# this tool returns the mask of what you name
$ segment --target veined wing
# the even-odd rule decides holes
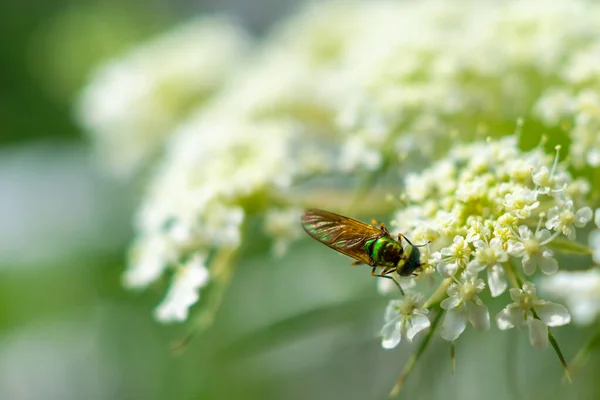
[[[307,209],[301,219],[303,228],[311,237],[337,251],[353,258],[365,264],[370,265],[372,261],[364,246],[368,240],[386,235],[381,230],[357,220],[322,210],[316,209]]]

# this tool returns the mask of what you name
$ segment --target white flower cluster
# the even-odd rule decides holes
[[[76,115],[79,122],[92,139],[102,163],[117,177],[129,178],[154,156],[158,155],[166,138],[185,115],[205,102],[222,85],[245,54],[248,40],[243,32],[227,19],[213,17],[193,20],[119,58],[112,60],[98,68],[77,104]]]
[[[517,263],[524,275],[530,276],[539,268],[543,274],[550,275],[557,272],[558,264],[550,247],[556,239],[575,240],[576,228],[582,227],[593,218],[590,207],[576,208],[586,191],[586,186],[576,184],[563,165],[558,163],[558,151],[554,160],[538,148],[528,152],[520,152],[514,135],[498,140],[456,146],[448,156],[420,174],[407,177],[406,200],[411,205],[399,211],[395,218],[395,227],[416,243],[432,242],[430,255],[424,250],[424,256],[443,278],[450,278],[451,282],[447,288],[447,298],[440,303],[446,312],[441,331],[442,338],[451,341],[456,340],[469,323],[478,330],[487,330],[490,326],[489,312],[481,297],[487,287],[492,297],[501,296],[508,288],[507,274],[512,274],[514,283],[521,274],[516,268]],[[565,325],[571,317],[565,307],[537,299],[533,283],[521,282],[521,286],[511,289],[512,303],[496,316],[499,329],[528,326],[532,345],[542,347],[547,347],[547,326]],[[487,273],[487,285],[479,276]]]
[[[213,121],[203,120],[185,127],[178,133],[172,147],[168,148],[167,156],[173,154],[169,162],[159,170],[138,218],[139,235],[131,256],[129,267],[125,274],[125,284],[131,287],[143,288],[160,277],[167,268],[177,271],[170,290],[162,304],[158,307],[156,317],[163,322],[182,321],[186,319],[188,309],[199,297],[191,295],[209,278],[180,268],[191,258],[194,265],[201,264],[200,260],[209,260],[216,250],[234,251],[240,245],[242,224],[255,194],[287,186],[289,182],[288,143],[288,124],[254,123],[239,121]],[[196,284],[184,282],[188,277],[195,280]],[[179,278],[179,270],[184,274]],[[178,294],[179,289],[185,293]]]
[[[130,286],[145,287],[168,271],[178,271],[192,260],[202,259],[210,272],[213,256],[221,250],[232,251],[239,247],[244,219],[255,213],[265,217],[264,232],[275,238],[274,253],[282,254],[301,229],[293,215],[304,205],[288,187],[321,176],[352,178],[360,172],[401,165],[418,167],[419,160],[436,158],[452,145],[465,142],[481,134],[501,136],[520,117],[528,117],[534,104],[543,115],[559,115],[537,101],[574,50],[584,48],[600,36],[600,7],[581,1],[561,0],[543,3],[532,0],[490,3],[421,1],[417,2],[376,1],[316,3],[275,28],[243,63],[239,62],[245,40],[237,30],[219,25],[176,46],[174,35],[136,51],[132,57],[113,63],[88,87],[80,107],[82,120],[113,167],[128,173],[161,148],[167,134],[171,136],[138,214],[136,239],[125,281]],[[586,188],[537,150],[523,155],[511,141],[457,147],[450,156],[431,169],[407,179],[407,198],[412,204],[401,215],[403,233],[413,232],[412,241],[434,240],[431,261],[443,275],[457,280],[448,290],[462,301],[447,301],[448,315],[459,316],[465,314],[483,330],[486,324],[479,297],[479,274],[487,273],[487,284],[494,296],[507,290],[504,263],[516,258],[522,262],[524,273],[554,273],[558,266],[549,245],[561,234],[571,240],[577,228],[589,219],[588,210],[576,208]],[[167,296],[166,301],[179,301],[180,311],[160,314],[163,321],[184,319],[193,296]],[[464,318],[459,321],[446,337],[459,336]],[[200,283],[178,286],[197,293]],[[193,44],[207,51],[188,51]],[[350,187],[356,181],[339,179]]]

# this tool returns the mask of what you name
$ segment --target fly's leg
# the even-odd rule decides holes
[[[404,239],[409,245],[417,247],[424,247],[431,243],[431,241],[428,241],[427,243],[419,245],[413,245],[411,241],[404,235],[400,233],[398,235],[398,240],[401,244],[402,239]]]
[[[377,277],[389,279],[393,281],[394,283],[398,288],[403,296],[404,296],[404,292],[400,285],[399,284],[393,277],[386,275],[386,273],[390,273],[394,271],[395,270],[388,270],[381,273],[383,274],[376,274],[376,267],[373,267],[372,270],[371,275]]]

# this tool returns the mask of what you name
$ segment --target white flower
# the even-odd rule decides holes
[[[510,296],[514,302],[502,310],[496,317],[496,321],[499,329],[506,330],[516,326],[520,329],[528,329],[530,342],[535,347],[544,348],[548,347],[548,326],[553,327],[566,325],[570,322],[571,318],[567,309],[562,305],[542,300],[537,298],[535,286],[531,283],[525,282],[522,289],[510,288]]]
[[[426,329],[430,326],[430,322],[427,316],[429,310],[422,308],[423,300],[423,295],[419,293],[408,292],[403,299],[397,300],[391,300],[388,304],[385,314],[385,323],[381,331],[382,341],[382,348],[389,349],[396,347],[400,342],[403,335],[410,341],[420,332]]]
[[[455,275],[459,267],[465,267],[469,259],[471,252],[471,250],[468,243],[463,236],[458,235],[454,237],[452,245],[444,248],[439,252],[437,252],[432,255],[434,263],[437,263],[437,268],[440,274],[445,277],[451,277]]]
[[[504,205],[506,209],[512,211],[517,217],[522,219],[529,218],[533,209],[534,210],[539,206],[539,202],[537,199],[537,192],[526,188],[519,188],[514,192],[506,194]]]
[[[532,275],[538,266],[543,273],[547,275],[554,274],[558,269],[558,263],[554,257],[553,251],[544,246],[552,241],[553,237],[549,231],[545,229],[537,230],[535,234],[525,225],[521,225],[518,230],[518,234],[508,242],[508,250],[511,255],[522,258],[522,264],[524,272],[528,275]]]
[[[572,200],[568,200],[559,205],[552,207],[548,212],[548,219],[546,223],[546,228],[550,230],[554,230],[562,233],[570,239],[573,240],[575,237],[575,227],[582,228],[593,218],[593,213],[590,207],[583,207],[575,212],[574,205]]]
[[[131,288],[144,288],[160,277],[169,264],[177,261],[177,253],[176,248],[171,241],[167,239],[164,235],[157,235],[151,237],[138,240],[133,246],[130,253],[130,264],[123,276],[124,285]]]
[[[205,266],[206,256],[201,254],[196,254],[187,262],[183,265],[177,268],[175,276],[165,297],[159,306],[155,309],[155,316],[157,320],[164,323],[186,321],[189,308],[199,300],[199,289],[207,284],[209,277],[209,272]]]
[[[540,284],[540,290],[564,300],[573,317],[574,322],[584,325],[589,325],[596,321],[600,311],[600,268],[593,268],[585,271],[570,271],[560,272],[551,277],[544,277]]]
[[[482,279],[478,279],[475,274],[468,272],[461,273],[461,281],[457,283],[453,283],[448,287],[447,292],[449,297],[442,301],[441,307],[446,310],[446,315],[443,322],[441,335],[445,340],[452,341],[456,340],[465,329],[468,321],[476,329],[480,331],[485,331],[489,329],[490,325],[490,320],[487,308],[477,295],[483,291],[485,285]]]
[[[103,165],[120,178],[129,178],[162,149],[164,142],[181,119],[197,106],[201,106],[232,73],[237,64],[243,59],[247,40],[245,33],[231,22],[222,18],[214,17],[192,20],[152,41],[140,46],[124,56],[109,62],[99,68],[84,91],[77,106],[77,116],[80,123],[90,135]]]
[[[503,246],[502,241],[498,238],[492,238],[488,243],[483,240],[478,240],[473,243],[476,249],[475,256],[467,266],[468,270],[479,272],[487,268],[488,270],[488,285],[493,298],[500,295],[507,289],[507,283],[504,277],[505,273],[502,264],[508,260],[508,255]]]

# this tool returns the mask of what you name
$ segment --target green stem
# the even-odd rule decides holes
[[[446,290],[452,282],[452,278],[446,278],[424,304],[423,308],[430,308],[439,304],[444,299],[447,297]]]
[[[505,263],[505,270],[507,273],[512,286],[515,288],[521,289],[523,282],[524,284],[524,279],[517,273],[513,267],[513,266],[510,262],[510,261]]]
[[[415,365],[427,347],[433,335],[434,334],[444,312],[444,310],[440,309],[432,323],[429,331],[420,344],[417,350],[410,358],[406,364],[400,376],[396,382],[390,393],[390,397],[396,396],[402,388],[407,378],[414,368]]]
[[[571,375],[567,363],[557,342],[549,326],[548,329],[548,338],[560,361],[563,368],[566,379],[572,384]],[[533,314],[536,319],[540,319],[535,311],[532,309]]]

